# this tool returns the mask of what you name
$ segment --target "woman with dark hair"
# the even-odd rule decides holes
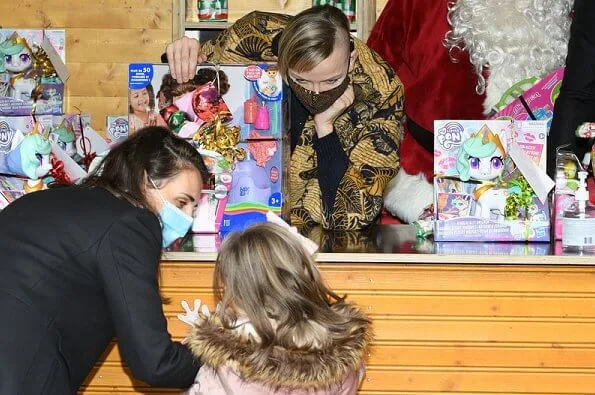
[[[155,386],[184,387],[191,385],[200,364],[185,346],[171,340],[163,313],[158,286],[158,265],[162,248],[187,232],[192,222],[192,213],[199,200],[202,181],[208,175],[202,159],[193,147],[164,128],[148,127],[114,148],[104,159],[101,172],[91,176],[80,185],[46,190],[25,195],[0,212],[0,257],[0,315],[5,319],[0,327],[0,394],[58,394],[75,393],[113,337],[118,338],[120,352],[135,377]]]

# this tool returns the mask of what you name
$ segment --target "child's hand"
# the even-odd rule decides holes
[[[194,309],[191,310],[186,300],[182,300],[181,304],[185,311],[185,314],[178,314],[177,317],[183,322],[191,326],[199,322],[199,319],[205,319],[210,316],[210,312],[208,306],[203,303],[201,308],[201,299],[194,299]],[[200,307],[200,312],[198,311]]]

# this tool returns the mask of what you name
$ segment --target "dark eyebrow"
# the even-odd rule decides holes
[[[191,196],[185,193],[182,194],[185,195],[191,202],[195,202],[195,199]]]

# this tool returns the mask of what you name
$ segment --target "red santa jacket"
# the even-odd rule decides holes
[[[442,42],[450,28],[447,20],[448,4],[451,0],[389,0],[375,25],[367,44],[389,62],[399,76],[405,88],[405,99],[404,110],[408,120],[401,149],[401,167],[408,175],[424,174],[429,182],[433,178],[433,134],[433,121],[439,119],[483,119],[482,108],[484,97],[477,94],[475,90],[477,78],[465,52],[453,54],[459,63],[452,62],[449,52]]]

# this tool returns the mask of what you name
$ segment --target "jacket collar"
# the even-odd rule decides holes
[[[244,380],[255,381],[274,387],[311,388],[324,388],[341,382],[347,374],[360,368],[372,336],[371,325],[364,315],[351,305],[344,303],[337,303],[331,306],[347,319],[363,319],[362,324],[357,326],[349,333],[332,334],[332,340],[320,350],[291,349],[276,345],[270,349],[265,349],[252,337],[246,337],[236,331],[225,328],[217,315],[212,315],[205,321],[193,328],[189,345],[192,352],[206,364],[215,370],[229,363],[240,375]]]

